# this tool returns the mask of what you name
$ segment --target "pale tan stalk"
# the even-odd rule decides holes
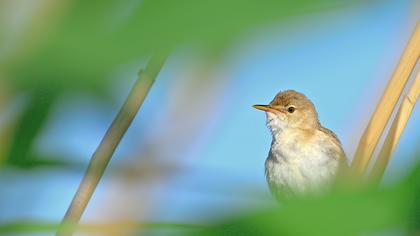
[[[370,121],[361,138],[353,160],[352,167],[356,174],[360,176],[364,175],[372,155],[385,128],[389,120],[397,102],[408,80],[410,75],[414,68],[420,54],[420,23],[418,22],[415,30],[409,42],[391,79],[388,84],[376,109]]]
[[[377,160],[373,167],[371,175],[371,179],[376,183],[378,183],[382,177],[388,164],[392,154],[394,152],[401,135],[405,127],[418,98],[420,91],[420,71],[419,71],[407,95],[405,95],[397,114],[393,122],[389,132],[385,140]]]
[[[123,106],[107,131],[101,142],[91,158],[88,168],[82,181],[68,209],[62,222],[62,226],[69,225],[77,225],[91,197],[109,162],[115,150],[138,111],[156,78],[166,58],[166,55],[160,55],[152,58],[144,71],[140,71],[137,80]],[[61,236],[68,235],[72,235],[74,232],[67,227],[60,227],[56,235]]]

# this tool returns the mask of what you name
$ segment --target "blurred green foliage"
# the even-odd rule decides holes
[[[22,48],[19,56],[3,62],[0,68],[7,76],[1,77],[12,85],[16,92],[24,91],[29,94],[30,100],[17,125],[18,129],[12,139],[11,150],[6,159],[6,164],[24,167],[29,167],[47,164],[51,161],[37,161],[30,157],[36,156],[31,150],[32,144],[45,123],[51,109],[55,104],[56,99],[64,92],[71,92],[85,90],[98,95],[105,95],[110,73],[116,68],[127,63],[133,63],[153,53],[181,46],[196,45],[215,51],[221,50],[248,31],[262,25],[282,20],[289,16],[353,5],[363,1],[329,0],[271,0],[261,1],[219,0],[207,1],[185,0],[171,1],[165,0],[125,1],[90,1],[74,0],[51,4],[51,11],[56,11],[57,16],[51,18],[54,22],[46,21],[46,26],[35,25],[44,22],[34,19],[31,28],[40,30],[30,34],[22,42],[29,45],[16,45]]]
[[[360,186],[356,185],[346,186],[328,195],[295,199],[283,202],[277,207],[251,212],[244,215],[225,217],[222,212],[217,220],[206,225],[166,223],[147,223],[139,222],[137,226],[139,231],[146,230],[150,231],[166,229],[166,236],[172,232],[177,235],[239,235],[244,236],[277,235],[310,236],[363,235],[393,234],[402,235],[410,235],[420,231],[420,164],[413,172],[400,182],[390,186],[379,188],[372,186]],[[0,226],[0,233],[7,234],[19,232],[49,232],[57,229],[58,224],[38,222],[17,222]],[[96,227],[85,225],[80,225],[81,231],[89,231]],[[101,230],[100,226],[96,228],[97,232]],[[206,211],[200,214],[206,215]],[[104,224],[104,228],[109,227]]]
[[[290,0],[268,1],[243,1],[235,0],[225,1],[221,0],[207,1],[181,0],[176,1],[160,0],[139,1],[135,4],[127,2],[115,1],[107,1],[99,2],[75,0],[69,2],[56,24],[41,36],[42,40],[31,54],[18,63],[10,65],[14,79],[18,78],[22,86],[29,88],[60,85],[54,89],[95,88],[101,85],[111,69],[122,64],[143,58],[151,53],[180,45],[197,44],[204,46],[218,46],[223,45],[247,30],[266,23],[277,21],[289,16],[350,5],[350,1],[338,0]]]
[[[205,230],[195,231],[192,235],[319,235],[366,235],[384,233],[412,234],[420,231],[420,166],[417,166],[411,175],[400,183],[393,186],[379,189],[372,186],[367,186],[360,188],[348,187],[326,196],[313,198],[297,199],[287,202],[278,208],[223,221],[216,226]]]
[[[8,158],[8,164],[28,168],[40,165],[58,164],[58,160],[47,160],[35,157],[30,151],[33,145],[33,141],[46,121],[47,116],[51,109],[56,93],[53,91],[44,91],[41,93],[34,91],[30,94],[28,94],[29,102],[22,114],[20,121],[20,125],[16,128],[14,137]]]

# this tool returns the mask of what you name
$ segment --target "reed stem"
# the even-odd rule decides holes
[[[397,114],[393,122],[389,132],[385,140],[379,155],[373,167],[370,177],[375,184],[379,183],[383,175],[391,157],[396,147],[402,133],[407,123],[409,118],[418,98],[420,91],[420,71],[419,71],[407,95],[405,95]]]
[[[77,225],[104,172],[114,152],[141,106],[164,63],[167,57],[166,53],[165,55],[157,55],[151,58],[145,70],[141,70],[138,75],[138,79],[131,90],[124,104],[108,129],[101,142],[92,156],[85,174],[73,199],[62,221],[61,225],[56,234],[58,236],[66,236],[74,234],[72,228],[64,227],[67,225]]]
[[[352,163],[352,168],[357,176],[364,176],[368,165],[372,157],[372,155],[385,128],[389,120],[399,98],[408,80],[410,75],[414,68],[420,54],[420,22],[418,22],[415,30],[409,41],[407,46],[391,79],[388,84],[376,109],[370,121],[361,138]]]

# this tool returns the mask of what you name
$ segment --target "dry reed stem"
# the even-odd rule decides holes
[[[408,80],[410,75],[414,68],[420,53],[420,22],[417,22],[416,28],[409,42],[391,79],[388,84],[376,109],[370,121],[361,138],[352,163],[352,167],[357,176],[361,176],[365,175],[366,170],[373,153],[383,132],[385,127],[388,122],[398,100]]]
[[[120,183],[116,183],[119,189],[110,189],[125,193],[105,199],[97,208],[106,207],[111,220],[115,218],[115,213],[122,219],[134,219],[143,218],[154,208],[153,204],[148,204],[153,200],[153,194],[145,188],[137,186],[139,182],[150,184],[156,181],[165,181],[171,178],[175,174],[182,171],[182,167],[175,163],[162,163],[161,160],[170,159],[180,162],[186,158],[186,153],[199,136],[205,131],[204,127],[213,122],[212,119],[219,119],[216,111],[225,98],[221,95],[227,90],[228,81],[223,74],[216,69],[217,65],[215,59],[205,59],[204,61],[196,60],[177,73],[170,83],[171,88],[168,95],[171,99],[159,105],[164,107],[163,118],[156,120],[152,129],[146,129],[140,137],[142,141],[135,149],[135,153],[145,156],[148,160],[138,158],[123,170],[124,174]],[[122,225],[121,229],[115,228],[115,235],[134,235],[143,235],[143,229],[138,228],[132,229],[130,225]],[[107,221],[107,215],[101,216]],[[139,205],[138,195],[142,200]],[[121,187],[127,188],[125,192]]]
[[[372,170],[371,177],[372,181],[376,184],[378,184],[382,177],[384,173],[392,154],[395,150],[396,146],[405,127],[418,98],[420,91],[420,71],[419,71],[408,93],[404,98],[398,111],[396,117],[393,122],[389,132],[385,140],[377,160]]]
[[[123,106],[112,123],[92,157],[82,181],[66,213],[62,222],[62,225],[77,225],[94,191],[106,168],[115,150],[138,111],[156,78],[166,59],[166,55],[160,55],[152,58],[149,62],[145,70],[139,72],[138,78]],[[57,236],[72,235],[73,231],[65,227],[60,227],[56,234]]]

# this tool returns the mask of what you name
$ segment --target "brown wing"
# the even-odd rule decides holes
[[[336,144],[337,145],[341,147],[341,143],[336,134],[332,131],[326,128],[321,126],[320,129],[323,132],[329,136],[333,137],[333,140]]]
[[[339,139],[336,134],[332,131],[326,128],[321,126],[320,129],[323,132],[327,135],[333,138],[332,140],[335,145],[340,148],[341,153],[338,157],[340,162],[341,168],[346,169],[348,168],[348,165],[346,156],[341,143]]]

